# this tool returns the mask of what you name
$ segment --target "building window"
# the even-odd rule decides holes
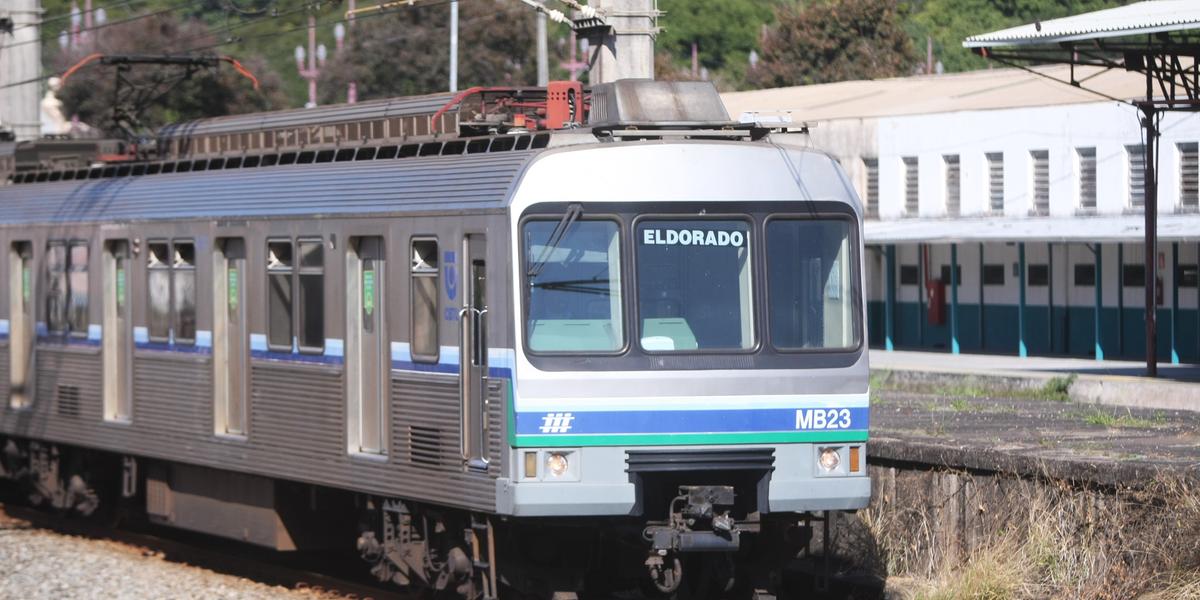
[[[147,242],[147,279],[148,285],[147,328],[150,340],[164,342],[173,341],[180,344],[194,344],[196,327],[196,288],[194,243],[189,240],[159,240]]]
[[[1097,175],[1096,166],[1096,151],[1094,147],[1076,148],[1078,164],[1079,181],[1078,196],[1079,208],[1090,210],[1096,208],[1096,192],[1097,188],[1096,179]]]
[[[1036,215],[1049,215],[1050,188],[1049,179],[1049,156],[1047,150],[1035,150],[1030,152],[1032,163],[1032,183],[1033,209]]]
[[[904,168],[904,203],[906,216],[917,216],[919,212],[919,198],[918,161],[916,157],[902,157]]]
[[[940,268],[940,281],[945,284],[950,284],[951,280],[951,274],[950,265],[942,265]],[[961,285],[963,281],[962,276],[962,264],[955,266],[954,274],[956,282]]]
[[[438,324],[438,284],[439,278],[438,245],[436,239],[412,240],[411,287],[411,332],[410,352],[413,359],[418,361],[437,362],[439,355]]]
[[[918,285],[919,281],[919,268],[915,265],[900,265],[900,285]]]
[[[1124,264],[1121,271],[1122,283],[1123,287],[1144,287],[1145,283],[1145,266],[1142,264]]]
[[[878,209],[879,198],[878,193],[878,158],[863,158],[864,169],[866,178],[865,193],[866,215],[869,218],[878,218],[879,214]]]
[[[1195,263],[1191,265],[1179,265],[1177,277],[1179,287],[1197,287],[1198,283],[1198,267]]]
[[[1076,264],[1074,267],[1074,285],[1081,287],[1090,287],[1095,285],[1095,264]]]
[[[1049,270],[1047,264],[1032,264],[1028,266],[1027,275],[1028,285],[1032,287],[1045,287],[1049,285]]]
[[[983,266],[982,277],[984,285],[1001,286],[1005,284],[1005,265],[1001,264],[986,264]]]
[[[986,155],[988,167],[988,184],[989,206],[990,211],[994,213],[1002,213],[1004,209],[1004,162],[1002,153],[989,153]]]
[[[46,297],[47,329],[51,332],[82,337],[87,335],[88,321],[88,243],[83,241],[73,241],[69,243],[54,241],[47,244],[47,292]]]
[[[321,240],[309,239],[292,240],[277,239],[268,241],[267,273],[268,287],[268,346],[275,350],[292,351],[293,343],[300,352],[320,353],[324,346],[324,311],[323,244]]]
[[[945,180],[946,188],[945,192],[946,204],[946,211],[948,216],[958,216],[961,211],[961,178],[960,161],[958,155],[944,155],[945,169]]]
[[[1129,206],[1135,208],[1144,207],[1145,199],[1145,154],[1144,147],[1140,145],[1125,146],[1128,154],[1129,176]]]
[[[1195,209],[1200,207],[1200,163],[1200,151],[1196,142],[1178,144],[1180,160],[1180,207]]]

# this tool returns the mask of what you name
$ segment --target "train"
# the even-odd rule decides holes
[[[376,578],[448,598],[602,598],[631,591],[659,598],[788,598],[781,574],[812,539],[813,522],[866,506],[871,491],[866,465],[869,408],[861,204],[840,165],[795,131],[731,121],[711,83],[623,80],[590,86],[557,81],[544,88],[472,88],[463,92],[193,121],[163,128],[154,139],[71,160],[35,153],[0,186],[0,282],[0,471],[40,503],[79,513],[134,506],[153,522],[283,550],[337,547],[359,552]]]

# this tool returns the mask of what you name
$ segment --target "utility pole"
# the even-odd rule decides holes
[[[589,4],[603,15],[607,24],[611,26],[611,31],[600,40],[599,56],[589,75],[589,83],[596,84],[631,78],[654,79],[654,41],[659,29],[656,22],[659,14],[656,0],[594,0]]]
[[[449,68],[449,91],[453,93],[458,91],[458,37],[459,13],[458,0],[452,0],[450,4],[450,49],[449,53],[450,57]]]
[[[11,129],[19,141],[37,139],[40,135],[40,87],[41,64],[40,23],[42,12],[38,0],[7,0],[0,4],[0,50],[0,125]],[[19,85],[12,85],[19,82],[29,82]]]
[[[536,36],[537,38],[537,86],[544,87],[548,85],[549,79],[548,51],[547,30],[547,15],[541,11],[536,14],[537,22]]]

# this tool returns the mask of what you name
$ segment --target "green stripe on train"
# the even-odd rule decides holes
[[[841,430],[837,431],[761,432],[654,434],[602,434],[580,435],[517,435],[515,447],[643,446],[658,445],[750,444],[777,443],[802,443],[827,442],[838,443],[867,441],[868,435],[867,430]]]

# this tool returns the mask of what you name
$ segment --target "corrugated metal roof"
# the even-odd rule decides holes
[[[541,150],[483,154],[305,165],[174,174],[0,187],[0,224],[20,224],[233,217],[242,218],[291,215],[335,215],[473,208],[497,208],[505,206],[511,189],[525,167]]]
[[[304,109],[296,109],[201,119],[165,126],[159,132],[159,137],[169,137],[181,135],[199,135],[269,129],[314,123],[329,124],[435,113],[453,98],[453,94],[444,94],[404,97],[361,102],[353,104],[337,104]]]
[[[865,241],[869,244],[1037,241],[1046,242],[1135,242],[1144,240],[1144,215],[1123,215],[1122,216],[1009,218],[958,218],[951,220],[927,219],[865,221]],[[1160,242],[1200,240],[1200,214],[1161,214],[1158,219],[1158,237]]]
[[[986,47],[1043,44],[1101,38],[1117,37],[1200,28],[1200,3],[1195,0],[1156,0],[1140,2],[1120,7],[1034,23],[970,37],[963,42],[964,47]]]
[[[1070,67],[1066,65],[1033,67],[1040,75],[1017,69],[993,69],[941,75],[927,75],[875,80],[865,80],[726,93],[721,95],[732,118],[749,117],[771,117],[784,112],[794,123],[856,118],[865,118],[1087,103],[1105,101],[1101,96],[1060,82],[1070,78]],[[1132,99],[1145,97],[1145,78],[1141,74],[1117,70],[1103,71],[1096,67],[1076,67],[1076,78],[1087,79],[1087,87],[1115,98]]]

